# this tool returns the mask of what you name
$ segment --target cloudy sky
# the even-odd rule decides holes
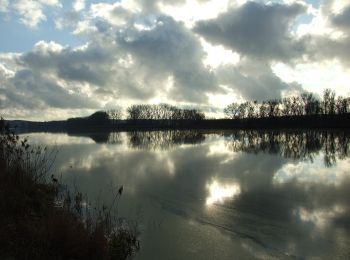
[[[125,0],[118,1],[106,0],[0,0],[0,115],[8,119],[48,120],[87,115],[97,110],[128,106],[135,103],[168,103],[183,107],[195,107],[203,110],[210,116],[220,116],[223,107],[234,101],[255,100],[278,98],[305,91],[321,94],[325,88],[331,88],[341,95],[350,95],[350,0],[273,0],[269,1],[221,0]]]

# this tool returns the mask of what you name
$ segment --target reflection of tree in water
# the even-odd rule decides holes
[[[110,134],[109,132],[107,143],[110,144],[122,144],[122,140],[120,132],[111,132]]]
[[[279,154],[284,157],[299,160],[308,160],[313,161],[315,155],[317,155],[321,150],[324,154],[324,162],[326,166],[331,166],[335,164],[337,159],[343,159],[349,157],[350,147],[350,132],[312,131],[299,132],[293,131],[284,132],[272,131],[254,131],[256,130],[246,131],[242,130],[223,134],[228,142],[230,149],[236,152],[242,151],[249,153],[257,153],[261,151],[266,153]]]
[[[91,132],[85,133],[77,132],[75,133],[69,133],[70,137],[71,136],[88,137],[92,139],[95,143],[101,143],[116,144],[120,144],[122,143],[122,139],[120,133],[121,132]]]
[[[169,131],[136,131],[127,133],[129,138],[129,143],[132,148],[136,148],[154,150],[159,150],[159,149],[163,150],[171,148],[175,145],[186,144],[197,144],[202,142],[205,140],[205,136],[201,133],[197,131],[189,130],[171,130]]]

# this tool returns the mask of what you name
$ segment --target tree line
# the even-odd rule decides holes
[[[128,128],[133,127],[145,128],[149,127],[153,128],[176,127],[192,127],[205,119],[205,114],[197,109],[182,109],[166,104],[153,105],[143,104],[133,105],[127,108],[126,113],[126,120],[122,121],[123,113],[120,109],[113,109],[105,111],[98,111],[86,117],[70,118],[67,121],[66,127],[71,131],[89,131],[92,129],[96,130],[111,129],[117,126],[120,129],[124,127]]]
[[[264,101],[261,104],[256,101],[249,101],[241,103],[232,103],[225,107],[224,112],[226,118],[232,119],[255,118],[263,118],[272,117],[291,116],[314,115],[328,115],[345,114],[350,112],[350,97],[345,97],[339,96],[336,98],[335,92],[329,89],[324,89],[322,100],[320,100],[311,93],[304,93],[299,96],[289,97],[281,99],[272,99]]]
[[[182,109],[171,105],[165,104],[139,104],[137,105],[132,105],[126,109],[126,114],[127,112],[126,119],[129,120],[205,120],[205,114],[197,109]],[[113,120],[120,120],[122,117],[122,111],[115,109],[106,111],[109,118]]]

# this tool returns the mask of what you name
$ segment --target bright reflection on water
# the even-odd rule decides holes
[[[240,193],[240,188],[238,184],[221,184],[214,180],[211,184],[207,184],[207,188],[209,191],[209,195],[206,200],[206,205],[211,205],[215,203],[222,203],[226,200],[231,199],[236,196]]]
[[[111,202],[113,187],[125,186],[118,210],[122,217],[139,220],[141,235],[141,249],[136,258],[141,259],[313,259],[350,259],[350,140],[350,133],[346,132],[275,132],[257,131],[217,132],[211,133],[187,131],[149,132],[138,132],[103,134],[27,134],[33,142],[57,147],[59,151],[55,164],[54,174],[61,176],[64,182],[75,185],[93,201]]]

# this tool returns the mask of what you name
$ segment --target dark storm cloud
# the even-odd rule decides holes
[[[350,65],[350,54],[349,50],[350,42],[350,35],[345,34],[344,37],[337,39],[332,39],[326,36],[307,36],[308,43],[309,41],[307,54],[310,60],[317,62],[324,60],[332,60],[337,59],[346,65]]]
[[[196,24],[194,31],[203,36],[207,40],[215,44],[221,44],[240,53],[240,54],[266,60],[279,60],[288,62],[292,59],[300,56],[304,49],[304,44],[291,36],[290,30],[297,16],[303,14],[306,10],[305,6],[298,4],[287,5],[279,4],[271,4],[267,5],[254,2],[249,2],[239,7],[232,9],[214,19],[205,21],[201,21]]]
[[[164,16],[158,18],[154,27],[149,30],[140,30],[130,27],[117,35],[117,44],[124,50],[132,54],[138,64],[139,69],[156,78],[165,79],[172,75],[174,79],[174,87],[171,91],[170,95],[177,100],[181,100],[202,102],[206,100],[205,93],[218,91],[216,81],[214,75],[203,65],[202,60],[205,55],[198,39],[183,25],[175,21],[169,17]],[[153,88],[158,88],[154,85]]]
[[[347,7],[343,9],[341,13],[332,17],[332,21],[334,25],[338,26],[347,30],[349,30],[350,26],[350,5],[347,6]]]
[[[321,35],[308,35],[304,36],[304,41],[308,43],[307,48],[305,54],[311,61],[318,62],[324,60],[332,60],[337,59],[342,62],[346,66],[350,66],[350,54],[349,50],[350,42],[350,5],[346,6],[348,7],[343,8],[341,12],[337,14],[332,14],[327,8],[324,14],[329,21],[332,29],[334,31],[342,34],[341,37],[331,37],[327,34]]]
[[[269,99],[280,98],[283,91],[293,89],[298,91],[302,90],[301,86],[294,84],[287,84],[274,74],[268,63],[255,60],[244,59],[237,66],[229,65],[219,67],[217,71],[217,76],[219,80],[220,84],[226,85],[240,94],[244,98],[248,100],[256,100],[260,101]]]
[[[37,74],[36,74],[29,70],[21,70],[15,74],[15,75],[8,83],[9,88],[2,91],[6,97],[6,102],[10,107],[37,108],[41,107],[70,108],[96,108],[96,103],[83,95],[73,94],[69,93],[66,89],[59,85],[54,81]]]
[[[70,48],[64,48],[58,51],[54,51],[52,46],[49,44],[38,44],[34,50],[21,56],[19,60],[19,64],[32,70],[44,72],[51,71],[55,72],[59,77],[67,80],[80,81],[84,81],[95,84],[102,84],[105,82],[108,72],[104,66],[106,63],[111,62],[111,56],[108,49],[101,48],[98,46],[91,45],[84,49],[79,49],[75,50]]]

